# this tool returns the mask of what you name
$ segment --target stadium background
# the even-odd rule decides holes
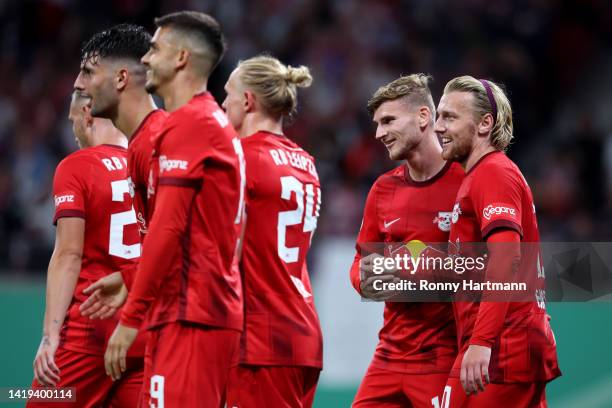
[[[56,163],[75,148],[67,116],[68,97],[78,69],[79,46],[93,33],[117,22],[134,22],[153,30],[152,18],[178,9],[196,9],[211,13],[220,20],[229,39],[229,51],[209,86],[219,102],[223,99],[222,84],[237,61],[267,50],[291,65],[306,64],[313,70],[314,86],[301,94],[299,114],[287,133],[316,157],[323,188],[323,208],[310,257],[315,293],[325,338],[325,367],[316,401],[316,407],[347,407],[372,354],[382,317],[382,304],[362,303],[349,285],[348,271],[365,196],[375,177],[394,165],[373,138],[373,128],[364,103],[378,86],[402,74],[425,71],[434,75],[433,94],[437,101],[447,80],[464,73],[500,81],[508,87],[514,111],[516,141],[508,153],[520,166],[534,191],[543,241],[611,241],[612,149],[612,30],[612,8],[608,1],[512,0],[421,1],[225,0],[221,1],[139,0],[80,1],[72,0],[20,1],[0,0],[0,321],[0,387],[28,385],[32,378],[31,364],[39,341],[44,303],[44,275],[53,244],[51,181]],[[564,376],[548,386],[550,407],[612,407],[611,304],[549,304]]]

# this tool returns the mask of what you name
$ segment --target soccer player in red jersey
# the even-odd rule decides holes
[[[448,82],[439,104],[435,130],[443,142],[443,159],[461,163],[467,172],[454,204],[449,244],[459,251],[473,243],[485,242],[489,258],[485,277],[493,280],[511,276],[513,269],[535,275],[543,288],[544,276],[535,259],[529,256],[528,246],[520,243],[539,243],[539,236],[532,193],[519,169],[504,153],[513,138],[512,110],[508,99],[501,88],[493,82],[463,75]],[[545,309],[543,297],[537,299],[534,292],[533,301],[511,302],[473,302],[461,301],[453,303],[458,332],[459,352],[441,401],[437,401],[439,407],[490,407],[507,406],[509,400],[512,407],[546,407],[545,384],[561,374],[557,362],[555,339]]]
[[[91,118],[89,107],[90,99],[77,90],[73,94],[69,115],[80,150],[67,156],[57,167],[53,187],[55,206],[54,222],[57,226],[55,248],[49,264],[47,280],[46,303],[42,340],[34,362],[34,386],[76,387],[76,406],[87,407],[101,406],[134,407],[137,403],[142,383],[143,357],[128,355],[125,374],[120,382],[113,382],[105,373],[103,356],[105,344],[117,322],[117,318],[93,321],[80,315],[79,306],[85,299],[82,290],[101,277],[133,264],[140,255],[138,229],[127,182],[126,138],[108,120]],[[49,406],[75,407],[75,402],[42,403],[30,401],[28,407]]]
[[[243,210],[244,188],[244,161],[240,141],[225,114],[206,90],[208,78],[225,51],[225,42],[219,25],[211,16],[197,12],[177,12],[155,19],[157,29],[151,41],[151,48],[141,61],[147,66],[146,89],[162,97],[169,113],[159,134],[153,141],[153,184],[148,186],[155,189],[155,206],[135,279],[122,313],[120,323],[110,339],[105,356],[106,367],[114,379],[120,378],[125,367],[125,356],[146,316],[146,325],[150,332],[145,359],[145,406],[194,407],[218,407],[223,403],[230,367],[237,362],[240,335],[243,324],[243,303],[239,271],[233,265]]]
[[[388,299],[391,293],[377,290],[373,284],[375,280],[392,281],[396,278],[393,274],[372,275],[373,256],[362,253],[371,243],[406,243],[416,240],[426,243],[439,243],[448,241],[450,218],[455,195],[465,174],[459,165],[444,161],[441,157],[442,149],[434,131],[435,108],[428,84],[430,78],[422,73],[401,77],[378,89],[367,105],[377,126],[376,138],[387,147],[391,159],[405,161],[402,165],[380,176],[371,189],[366,201],[362,226],[357,239],[357,250],[350,274],[353,286],[363,297],[378,300]],[[455,327],[450,303],[429,303],[386,301],[384,313],[384,324],[379,334],[379,342],[373,359],[354,399],[353,407],[431,407],[431,400],[442,392],[456,354]]]
[[[311,407],[322,363],[322,336],[318,316],[316,312],[306,262],[306,257],[317,222],[321,199],[320,184],[313,157],[284,135],[283,120],[295,113],[297,102],[297,87],[309,87],[312,80],[307,67],[290,68],[271,56],[258,56],[239,63],[225,86],[227,96],[223,104],[229,119],[240,135],[247,167],[246,212],[247,219],[240,268],[243,280],[245,301],[245,319],[240,351],[240,364],[232,370],[228,387],[228,407]]]
[[[152,153],[152,139],[160,130],[167,113],[156,107],[152,98],[145,88],[145,67],[140,61],[149,49],[151,37],[142,26],[121,24],[96,34],[84,45],[81,54],[81,70],[74,86],[92,98],[92,116],[110,119],[129,139],[128,152],[128,179],[142,238],[143,238],[150,218],[154,197],[146,187],[150,174],[150,164]],[[115,312],[124,302],[135,273],[135,267],[108,275],[85,290],[92,295],[83,304],[80,309],[84,315],[94,318],[104,317]]]

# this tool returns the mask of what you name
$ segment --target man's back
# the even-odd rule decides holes
[[[54,182],[54,197],[56,208],[54,218],[54,222],[63,217],[79,217],[85,220],[84,242],[81,269],[71,305],[68,311],[62,336],[62,343],[66,348],[87,353],[103,354],[104,343],[116,323],[116,319],[93,321],[80,315],[79,306],[86,298],[81,291],[95,281],[113,272],[133,266],[140,253],[140,244],[136,219],[132,206],[127,179],[127,153],[125,148],[112,145],[101,145],[94,147],[83,149],[68,156],[57,167]]]
[[[241,363],[260,365],[295,365],[322,368],[322,335],[315,307],[306,261],[307,254],[317,223],[321,200],[321,190],[313,158],[306,152],[286,137],[266,132],[259,132],[242,140],[247,166],[247,221],[241,265],[245,296],[245,332],[242,338]]]

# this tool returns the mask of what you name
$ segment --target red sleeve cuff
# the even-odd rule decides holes
[[[495,220],[490,223],[482,229],[482,236],[484,241],[494,230],[503,228],[517,231],[522,239],[523,233],[522,227],[518,223],[508,220]]]
[[[81,218],[85,219],[85,212],[80,210],[73,210],[67,209],[65,210],[61,210],[56,212],[55,217],[54,215],[53,225],[56,225],[59,218],[65,218],[74,217]]]
[[[469,345],[475,345],[482,346],[490,348],[493,346],[494,342],[482,338],[476,337],[472,337],[469,342]]]
[[[143,320],[143,319],[131,316],[129,316],[124,312],[122,312],[120,320],[120,323],[124,326],[132,328],[138,329],[142,326]]]

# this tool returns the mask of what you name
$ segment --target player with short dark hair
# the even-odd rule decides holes
[[[156,107],[151,96],[145,89],[146,75],[145,67],[140,61],[149,49],[151,36],[143,27],[129,24],[121,24],[99,32],[85,43],[81,51],[81,70],[74,86],[92,98],[92,111],[95,116],[107,118],[128,137],[128,179],[142,238],[146,232],[154,202],[154,195],[146,188],[150,173],[150,163],[152,152],[152,139],[159,131],[167,113]],[[85,290],[91,297],[80,306],[83,315],[93,318],[103,318],[113,314],[124,302],[134,277],[136,265],[132,268],[108,275]]]
[[[228,407],[312,407],[319,374],[322,367],[322,335],[313,297],[306,261],[307,254],[317,223],[321,200],[320,184],[313,157],[284,135],[283,121],[295,112],[297,104],[297,88],[310,86],[312,79],[308,68],[287,66],[274,57],[264,55],[241,61],[230,76],[225,87],[227,96],[223,104],[231,124],[236,128],[241,138],[247,167],[246,211],[247,219],[240,265],[243,281],[245,301],[245,320],[240,351],[240,364],[232,371],[228,388]]]
[[[540,255],[531,249],[540,240],[531,190],[519,169],[504,153],[513,138],[512,110],[509,100],[501,87],[492,81],[475,79],[469,75],[452,79],[446,85],[439,106],[435,130],[443,142],[443,159],[460,163],[467,173],[454,202],[449,245],[455,255],[464,255],[474,244],[486,243],[488,261],[485,278],[490,281],[527,278],[538,282],[532,301],[484,301],[480,302],[458,301],[453,303],[458,332],[459,354],[451,372],[448,384],[439,403],[440,407],[468,407],[472,408],[506,406],[510,400],[513,407],[546,407],[545,388],[547,382],[561,375],[557,361],[555,340],[545,308],[544,295],[544,272],[539,265]],[[491,299],[488,292],[483,292],[483,299]]]
[[[118,270],[131,267],[140,255],[138,229],[127,182],[126,140],[124,135],[106,119],[92,118],[90,111],[91,99],[76,89],[72,97],[69,116],[80,150],[69,155],[57,166],[53,186],[55,209],[54,222],[57,226],[55,248],[49,264],[47,280],[46,303],[42,340],[34,362],[35,386],[75,387],[76,406],[99,406],[132,407],[137,404],[142,384],[143,368],[142,350],[132,350],[126,361],[126,371],[121,381],[113,382],[105,373],[103,354],[105,344],[118,320],[116,315],[103,320],[93,321],[80,315],[79,306],[87,297],[81,292],[93,282]],[[29,401],[27,407],[45,407],[48,403]],[[59,402],[51,405],[65,407],[75,406],[75,402]]]
[[[237,362],[239,342],[243,321],[243,309],[240,277],[235,260],[238,236],[242,220],[244,192],[244,162],[241,145],[225,114],[207,90],[208,78],[222,53],[214,52],[223,41],[219,25],[212,17],[193,12],[180,12],[171,20],[161,17],[148,52],[141,60],[147,69],[145,87],[163,98],[166,110],[170,113],[153,143],[152,177],[148,186],[156,195],[155,206],[134,283],[122,313],[121,320],[109,342],[105,356],[107,369],[113,378],[119,378],[125,366],[126,353],[147,316],[146,326],[150,332],[145,359],[145,405],[181,407],[198,406],[218,407],[223,403],[230,367]]]
[[[378,89],[367,104],[376,126],[376,139],[385,145],[391,159],[405,161],[402,165],[380,176],[371,188],[366,201],[362,226],[357,239],[355,258],[350,271],[351,283],[362,297],[374,300],[386,300],[383,326],[379,334],[379,341],[372,361],[354,399],[353,407],[431,407],[432,399],[442,392],[456,354],[455,327],[450,303],[432,303],[403,302],[394,297],[396,292],[376,289],[375,281],[393,282],[399,278],[398,271],[373,274],[374,258],[390,254],[376,252],[381,245],[401,248],[411,243],[418,242],[423,245],[447,242],[448,238],[452,205],[464,173],[460,166],[443,160],[440,155],[442,149],[434,131],[435,108],[429,87],[430,76],[422,74],[413,74],[401,77]]]

